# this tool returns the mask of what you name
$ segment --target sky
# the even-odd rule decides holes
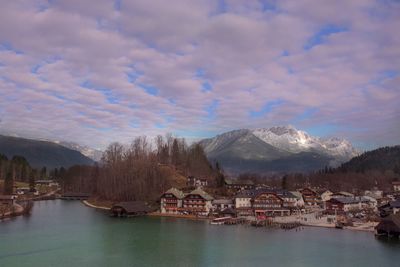
[[[196,140],[238,128],[266,128],[279,125],[292,125],[313,135],[324,137],[334,136],[350,140],[356,147],[367,149],[400,143],[400,1],[390,0],[302,0],[290,1],[214,0],[175,1],[152,0],[137,1],[119,0],[48,0],[0,0],[0,133],[33,138],[72,141],[103,150],[112,141],[127,142],[140,135],[153,136],[169,132],[189,140]]]

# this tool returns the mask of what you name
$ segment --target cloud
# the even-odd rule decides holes
[[[3,2],[0,11],[0,132],[38,138],[71,140],[102,149],[111,141],[127,142],[135,136],[146,134],[152,136],[160,133],[171,132],[190,138],[206,137],[227,130],[249,127],[266,127],[282,124],[291,124],[318,134],[345,137],[359,145],[367,148],[400,143],[399,76],[400,38],[396,33],[399,27],[400,5],[395,1],[362,0],[321,2],[314,0],[292,1],[246,1],[240,0],[218,1],[174,1],[165,5],[164,1],[90,1],[19,1]]]

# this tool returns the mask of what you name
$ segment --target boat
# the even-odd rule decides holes
[[[343,223],[339,222],[338,221],[335,225],[335,228],[339,229],[343,229],[343,225],[344,227]]]
[[[211,221],[210,224],[215,225],[222,225],[229,221],[230,219],[231,221],[231,217],[219,217],[221,218],[216,218]]]

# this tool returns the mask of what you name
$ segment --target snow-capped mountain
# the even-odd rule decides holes
[[[76,143],[72,142],[58,141],[53,141],[53,142],[70,149],[78,151],[87,157],[97,162],[100,161],[103,153],[102,151],[91,148],[87,146],[80,145]]]
[[[305,132],[294,128],[293,126],[283,126],[278,127],[274,127],[267,129],[257,129],[252,131],[253,134],[265,142],[274,146],[274,147],[294,153],[314,151],[337,157],[343,157],[349,159],[357,155],[358,153],[347,140],[336,138],[322,139],[318,137],[311,136]]]
[[[343,162],[347,161],[358,154],[358,151],[346,140],[335,138],[324,139],[310,135],[304,131],[298,130],[291,126],[280,126],[266,129],[262,128],[253,130],[247,129],[236,130],[219,135],[213,138],[207,139],[200,141],[208,157],[212,160],[219,161],[224,168],[236,172],[240,171],[257,172],[265,172],[306,171],[319,169],[327,166],[336,166]]]

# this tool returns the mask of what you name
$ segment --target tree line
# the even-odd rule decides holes
[[[35,169],[30,166],[28,162],[24,157],[20,156],[13,156],[10,160],[4,155],[0,153],[0,179],[3,180],[3,184],[1,192],[6,195],[9,195],[13,193],[14,181],[29,182],[32,187],[32,183],[34,189],[34,182],[35,178],[39,177],[39,172]]]
[[[60,176],[63,192],[82,192],[89,193],[99,198],[109,200],[127,201],[134,200],[153,200],[158,198],[165,190],[174,185],[173,178],[177,173],[185,177],[191,175],[204,178],[209,179],[209,183],[216,183],[219,176],[219,171],[210,164],[201,146],[197,144],[189,146],[183,138],[177,138],[169,134],[165,136],[158,135],[153,141],[144,136],[135,138],[130,145],[126,146],[119,143],[111,143],[104,152],[100,163],[93,166],[74,166],[65,171],[65,173]]]

